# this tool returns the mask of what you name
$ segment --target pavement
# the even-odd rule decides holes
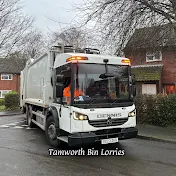
[[[149,125],[139,124],[137,125],[138,133],[138,138],[150,140],[165,142],[172,143],[176,143],[176,127],[174,128],[175,127],[170,128],[172,127],[160,127]]]
[[[161,127],[154,126],[150,125],[138,124],[137,123],[138,135],[137,137],[142,139],[158,141],[172,143],[176,143],[176,127],[171,128]],[[21,115],[23,113],[20,111],[8,111],[6,112],[0,112],[0,117],[7,116]]]
[[[18,110],[19,111],[10,111],[0,112],[0,117],[9,116],[18,115],[22,114],[22,112]]]
[[[40,128],[30,128],[25,125],[25,114],[0,118],[0,176],[51,176],[72,176],[100,176],[140,176],[176,176],[176,144],[145,140],[137,138],[119,141],[119,143],[99,146],[95,146],[88,148],[81,148],[85,151],[92,150],[91,155],[73,156],[74,155],[64,156],[56,153],[58,151],[74,151],[64,144],[55,151],[55,156],[50,155],[49,148],[51,151],[52,147],[46,142],[45,134]],[[124,151],[124,155],[104,155],[116,150],[120,151]],[[98,155],[96,154],[98,150]]]

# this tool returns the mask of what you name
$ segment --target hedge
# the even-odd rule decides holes
[[[165,127],[170,125],[176,122],[176,95],[169,95],[159,94],[157,95],[142,95],[136,96],[135,102],[137,111],[137,122],[140,123],[146,123],[154,125],[161,126]]]
[[[0,106],[3,106],[4,104],[4,99],[2,98],[0,98]]]
[[[12,91],[10,92],[5,95],[4,104],[6,108],[14,108],[19,107],[20,102],[19,95],[16,91]]]

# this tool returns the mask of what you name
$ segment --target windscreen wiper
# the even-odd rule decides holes
[[[105,74],[101,74],[99,77],[99,78],[104,79],[106,79],[110,77],[115,77],[116,75],[112,73],[103,73]]]
[[[89,102],[91,103],[86,106],[88,107],[95,102],[101,98],[99,97],[95,99],[91,102]]]
[[[112,105],[118,101],[120,100],[118,99],[115,100],[115,101],[110,104],[110,107]]]

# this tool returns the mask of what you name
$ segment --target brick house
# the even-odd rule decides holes
[[[24,67],[24,61],[22,60],[13,59],[9,58],[0,58],[0,98],[4,98],[4,95],[9,92],[13,90],[18,92],[19,94],[20,92],[20,73],[21,71]]]
[[[137,83],[136,84],[136,88],[137,94],[159,94],[157,93],[176,94],[176,34],[174,29],[169,25],[164,25],[162,26],[157,26],[145,28],[141,28],[136,30],[127,44],[123,51],[126,57],[130,58],[131,60],[132,72],[135,74]]]

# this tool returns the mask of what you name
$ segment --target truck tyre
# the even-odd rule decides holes
[[[56,128],[54,118],[53,116],[49,116],[46,121],[46,128],[45,132],[46,138],[48,142],[51,146],[56,147],[56,148],[60,146],[61,142],[58,138],[57,140],[58,132]]]
[[[29,106],[26,106],[26,119],[27,125],[31,128],[35,127],[35,125],[32,121],[33,114],[32,113],[32,108],[29,104]]]

